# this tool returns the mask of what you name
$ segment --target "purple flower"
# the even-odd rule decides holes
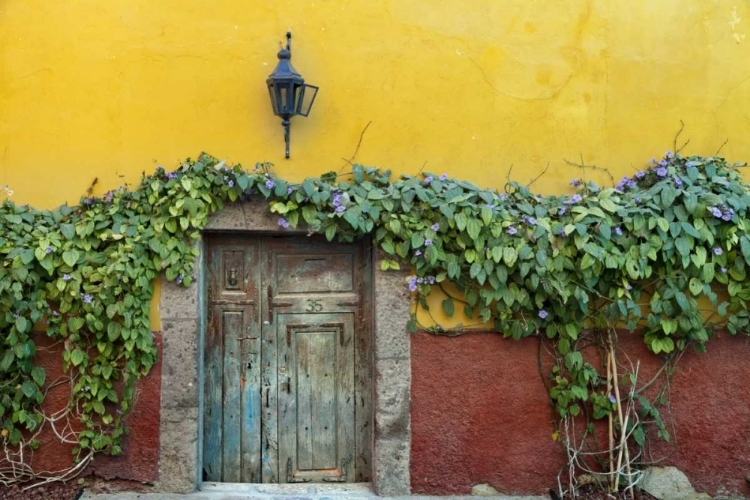
[[[90,387],[89,386],[85,386],[84,390],[86,391],[90,391]]]
[[[46,247],[45,252],[47,254],[49,254],[53,252],[53,248],[51,246],[47,246],[49,247]]]
[[[518,231],[516,227],[510,226],[507,230],[506,232],[510,235],[516,235]]]
[[[175,172],[171,172],[166,174],[167,179],[170,180],[174,179],[178,176],[177,175]]]
[[[631,285],[627,285],[626,288],[627,292],[628,291],[632,290],[633,287]]]
[[[444,181],[448,179],[448,175],[445,173],[444,173],[439,176],[439,180]]]
[[[433,180],[434,180],[432,176],[428,176],[424,179],[424,183],[429,185]]]
[[[83,302],[86,303],[91,303],[92,301],[92,296],[88,294],[82,294]]]
[[[663,167],[669,164],[668,163],[666,160],[663,159],[658,162],[658,165]]]
[[[681,179],[680,178],[675,176],[673,179],[674,181],[675,186],[679,188],[680,187],[682,187],[683,183]]]
[[[336,194],[333,196],[332,205],[337,208],[341,205],[341,196],[340,194]]]
[[[626,187],[631,188],[633,188],[637,186],[637,185],[636,181],[632,180],[630,180],[626,183]]]
[[[178,285],[182,284],[184,279],[183,276],[184,275],[179,275],[176,280],[176,282]]]
[[[661,167],[657,169],[656,172],[658,176],[663,178],[664,177],[668,174],[668,170],[664,167]]]
[[[624,190],[624,189],[630,181],[630,179],[628,176],[624,176],[616,186],[616,189],[620,190]]]
[[[58,316],[61,314],[57,311],[52,311],[53,316]]]
[[[723,251],[721,247],[714,247],[713,251],[716,256],[719,256],[723,254]]]
[[[428,276],[427,280],[430,285],[434,284],[435,282],[435,277],[433,276]]]
[[[64,274],[62,278],[65,281],[67,281],[71,279],[71,276],[68,274]]]
[[[524,219],[527,224],[531,226],[535,226],[537,224],[537,220],[533,217],[525,217],[525,219]]]
[[[292,194],[293,190],[293,188],[292,187],[288,187],[287,190],[287,195],[288,195]]]
[[[285,218],[281,217],[280,217],[277,223],[278,225],[279,226],[283,228],[287,228],[289,227],[289,223]]]
[[[337,213],[341,213],[345,211],[346,209],[347,208],[342,205],[340,205],[336,207],[335,210]]]
[[[635,177],[639,179],[643,179],[646,175],[646,172],[642,170],[640,171],[638,171],[635,175]]]
[[[17,313],[13,313],[13,318],[19,318],[19,314]]]
[[[230,188],[234,186],[234,181],[230,179],[227,184]]]
[[[715,207],[710,207],[709,210],[712,214],[713,216],[717,218],[721,218],[723,214],[722,215],[722,211],[719,208],[714,206]]]
[[[422,278],[421,277],[417,278],[416,282],[418,283],[416,284],[422,284],[426,281]]]
[[[421,250],[415,250],[414,255],[417,256],[421,256],[422,254]]]
[[[582,181],[579,179],[574,179],[570,181],[570,185],[577,188],[578,186],[579,188],[582,184]]]
[[[431,227],[432,230],[436,232],[440,229],[440,227],[439,223],[434,223]]]
[[[730,221],[732,218],[734,214],[734,213],[733,209],[727,209],[727,211],[723,213],[722,217],[722,220],[726,221]]]
[[[614,395],[610,395],[609,398],[610,403],[615,404],[616,402],[617,401],[615,396]]]
[[[582,197],[578,194],[576,194],[565,200],[564,201],[563,203],[568,204],[574,204],[578,203],[582,201]]]
[[[721,267],[720,270],[722,273],[726,273],[727,272],[727,268],[725,267]]]
[[[618,226],[617,225],[614,229],[615,233],[617,236],[621,236],[622,234],[622,229]]]
[[[544,319],[546,319],[548,316],[548,312],[545,310],[543,309],[538,312],[538,314],[539,318]]]
[[[104,198],[105,202],[109,203],[110,202],[112,201],[114,194],[114,192],[112,191],[108,191],[110,192],[107,192]]]
[[[430,239],[425,239],[424,244],[425,247],[428,247],[432,245],[433,243],[434,242]]]
[[[122,414],[122,411],[119,409],[117,409],[116,412],[119,416],[120,415]]]
[[[674,153],[670,151],[666,151],[665,154],[665,156],[666,158],[670,158],[674,157]]]
[[[275,184],[271,179],[267,179],[265,182],[265,187],[268,189],[273,189],[275,185]]]
[[[408,280],[408,287],[411,292],[413,292],[417,290],[417,281],[416,277],[410,277]]]
[[[565,207],[561,207],[558,211],[558,216],[564,216],[567,211]]]
[[[640,204],[642,201],[643,200],[639,197],[636,197],[635,196],[634,201],[636,204]]]

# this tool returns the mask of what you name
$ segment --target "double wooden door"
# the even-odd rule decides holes
[[[369,249],[365,244],[338,244],[307,237],[207,235],[208,317],[204,356],[205,378],[204,394],[203,477],[204,481],[260,483],[317,482],[369,482],[371,469],[371,273]]]

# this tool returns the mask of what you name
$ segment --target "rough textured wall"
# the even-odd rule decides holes
[[[493,334],[470,334],[454,339],[421,333],[412,337],[412,488],[414,493],[468,493],[474,484],[489,483],[503,493],[543,493],[556,484],[556,475],[566,461],[562,448],[552,440],[553,429],[547,394],[539,374],[536,340],[528,339],[518,342]],[[726,337],[711,340],[707,354],[687,353],[679,364],[671,384],[671,414],[676,431],[671,444],[656,443],[652,458],[668,457],[659,465],[672,464],[684,471],[697,489],[714,495],[718,493],[750,495],[745,476],[750,468],[750,370],[747,363],[750,347],[746,339]],[[621,345],[632,360],[641,359],[641,379],[645,381],[660,365],[653,355],[646,352],[640,338],[621,335]]]
[[[410,173],[424,169],[466,178],[483,186],[502,188],[511,165],[513,178],[527,182],[549,164],[549,171],[534,185],[540,192],[563,191],[578,172],[563,161],[570,158],[609,167],[616,178],[669,148],[681,119],[691,140],[686,152],[712,155],[729,138],[721,153],[734,160],[750,160],[750,42],[747,38],[750,4],[738,0],[597,2],[590,0],[471,0],[446,0],[428,5],[418,0],[267,1],[133,0],[54,2],[47,0],[0,0],[0,185],[10,185],[14,201],[48,207],[75,200],[96,178],[95,195],[127,182],[137,184],[140,173],[205,151],[252,166],[256,161],[274,161],[280,175],[295,179],[341,168],[356,151],[356,161]],[[271,112],[264,80],[276,64],[276,51],[287,27],[294,31],[294,65],[309,81],[322,87],[311,116],[292,120],[292,159],[283,160],[282,128]],[[454,371],[492,387],[493,379],[472,371],[474,357],[462,366],[448,359]],[[431,365],[425,352],[416,351],[415,373],[424,373]],[[550,444],[528,441],[526,447],[544,458]],[[545,422],[535,415],[527,424],[530,432]],[[537,383],[537,374],[518,372],[515,376]],[[498,369],[492,362],[484,362],[486,374]],[[415,401],[425,400],[417,381]],[[606,183],[607,176],[597,171],[591,175]],[[160,329],[158,314],[153,314],[153,329]],[[462,357],[451,350],[434,355]],[[525,471],[537,470],[536,464],[524,464]],[[473,442],[484,443],[482,433]]]
[[[147,376],[140,380],[137,386],[135,404],[126,421],[126,425],[130,428],[131,434],[123,438],[123,453],[117,457],[97,455],[83,475],[93,474],[106,479],[121,479],[142,482],[152,482],[158,477],[160,396],[161,382],[161,362],[158,362]],[[35,470],[57,471],[67,469],[73,465],[72,445],[63,444],[53,433],[48,423],[40,436],[41,445],[32,462]],[[54,344],[45,336],[39,335],[35,340],[38,346],[37,361],[47,371],[47,380],[52,383],[63,378],[62,365],[62,344]],[[54,387],[49,391],[43,407],[46,414],[50,415],[65,408],[69,401],[70,387],[66,382]],[[76,419],[72,419],[72,430],[79,431],[82,427]],[[156,342],[161,344],[161,335],[157,334]],[[58,424],[58,431],[63,432],[65,427]]]
[[[132,0],[56,2],[45,0],[3,0],[0,4],[0,184],[10,184],[18,200],[49,206],[76,199],[96,176],[100,193],[125,181],[136,182],[141,171],[159,162],[167,166],[203,150],[252,166],[256,161],[274,161],[282,174],[297,177],[340,168],[354,152],[362,129],[371,121],[358,153],[358,161],[414,173],[425,163],[428,170],[466,176],[482,185],[501,187],[511,163],[518,180],[529,180],[549,162],[551,171],[536,186],[543,191],[564,189],[573,172],[562,159],[579,159],[612,167],[616,176],[667,150],[682,118],[693,151],[712,155],[728,137],[723,152],[731,158],[749,160],[750,74],[750,4],[739,0],[598,2],[587,0],[473,0],[470,8],[461,0],[426,3],[419,0],[383,0],[242,2],[218,0],[208,5],[203,0]],[[264,81],[275,65],[278,45],[288,27],[294,31],[293,64],[310,82],[322,87],[311,116],[292,120],[292,159],[283,160],[282,126],[272,114]]]

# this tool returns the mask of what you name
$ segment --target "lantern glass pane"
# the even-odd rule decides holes
[[[294,114],[296,115],[300,114],[301,108],[303,102],[304,90],[304,85],[295,85],[295,105]]]
[[[288,87],[284,86],[280,88],[280,110],[282,115],[288,113],[288,101],[289,103],[288,94]]]
[[[299,114],[302,116],[307,117],[310,112],[317,94],[318,88],[317,86],[309,85],[305,84],[302,92],[300,97]]]
[[[276,89],[274,84],[269,84],[268,87],[270,97],[272,106],[272,109],[275,115],[278,115],[279,113],[278,101],[276,97],[277,93],[276,94]]]

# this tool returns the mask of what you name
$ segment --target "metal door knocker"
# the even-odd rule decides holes
[[[228,281],[231,286],[236,286],[237,284],[237,269],[233,266],[231,269],[230,267]]]

